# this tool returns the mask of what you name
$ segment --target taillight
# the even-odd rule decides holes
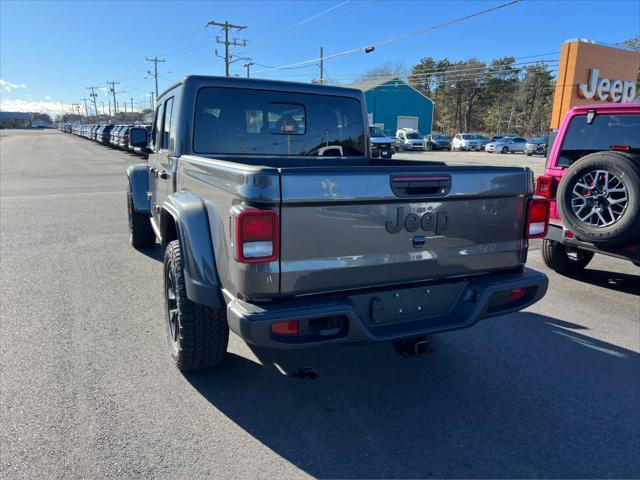
[[[549,218],[549,213],[550,205],[548,199],[539,198],[535,198],[529,201],[525,227],[526,238],[543,238],[547,233]]]
[[[237,243],[237,259],[243,263],[268,262],[275,260],[278,256],[278,231],[277,212],[266,210],[244,210],[238,214],[236,221]]]
[[[554,183],[554,177],[550,176],[543,175],[538,177],[537,181],[535,194],[547,198],[552,198],[554,193],[553,191]]]

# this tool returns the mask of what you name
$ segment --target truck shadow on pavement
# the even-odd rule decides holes
[[[324,478],[439,477],[636,477],[640,469],[640,354],[590,337],[585,327],[536,314],[523,312],[485,321],[472,328],[431,337],[434,354],[424,358],[402,358],[388,344],[358,347],[340,346],[288,352],[252,349],[260,362],[230,353],[221,369],[190,374],[185,377],[200,394],[236,424],[291,463],[312,476]],[[316,380],[291,378],[280,372],[307,366],[315,367],[319,374]]]
[[[630,294],[634,294],[640,296],[640,276],[624,273],[592,269],[588,268],[571,278],[581,282],[588,283],[592,285]]]

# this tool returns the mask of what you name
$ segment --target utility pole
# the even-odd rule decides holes
[[[107,81],[108,86],[109,84],[111,85],[109,91],[113,95],[114,109],[114,115],[117,115],[117,110],[116,93],[115,85],[119,84],[121,82],[111,81],[112,82]]]
[[[231,24],[227,21],[223,23],[216,22],[212,20],[208,22],[206,26],[214,26],[221,27],[224,32],[224,40],[217,36],[216,37],[216,43],[225,45],[225,53],[224,57],[217,54],[217,49],[215,52],[217,56],[225,60],[225,76],[230,77],[230,64],[234,62],[230,59],[233,55],[229,56],[229,46],[237,46],[246,47],[246,40],[242,40],[240,44],[236,38],[230,41],[229,38],[229,30],[235,30],[240,31],[247,28],[247,26],[243,26]]]
[[[133,114],[134,108],[133,100],[134,100],[131,96],[130,100],[131,102],[131,111]]]
[[[254,65],[254,63],[252,62],[248,62],[242,65],[246,68],[246,77],[249,78],[250,78],[250,67]]]
[[[87,100],[89,99],[84,98],[80,100],[82,100],[84,101],[85,111],[85,115],[88,120],[89,114],[88,116],[88,111]]]
[[[112,113],[111,115],[111,100],[108,100],[109,115],[111,118]]]
[[[155,106],[155,104],[154,91],[150,92],[151,96],[151,110],[154,110]]]
[[[127,112],[127,104],[128,103],[124,102],[124,112],[125,116]]]
[[[92,87],[87,87],[88,90],[91,90],[91,93],[88,95],[92,98],[94,106],[95,114],[97,118],[98,115],[97,103],[96,99],[98,95],[95,92],[95,88],[97,88],[98,87],[90,86]]]
[[[324,61],[323,52],[323,47],[320,47],[320,82],[319,82],[322,86],[324,83],[324,76],[323,59]]]
[[[153,74],[155,78],[155,89],[156,97],[158,94],[158,69],[157,67],[158,63],[162,63],[165,62],[165,59],[160,59],[156,56],[154,59],[146,58],[146,61],[155,63],[154,64],[154,72]],[[151,71],[147,73],[151,74]]]

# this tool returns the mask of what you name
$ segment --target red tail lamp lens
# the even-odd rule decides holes
[[[537,178],[536,190],[535,194],[546,198],[552,198],[553,194],[554,177],[544,175]]]
[[[550,205],[547,199],[536,198],[530,201],[526,221],[526,234],[527,238],[543,238],[547,233],[549,217],[549,211]]]
[[[244,263],[261,262],[268,262],[277,259],[278,255],[278,225],[276,212],[267,210],[245,210],[238,215],[237,220],[237,256],[239,261]]]
[[[299,331],[299,321],[286,321],[282,322],[276,322],[271,325],[271,333],[278,335],[297,335]]]
[[[511,290],[509,299],[512,303],[517,301],[523,298],[527,293],[527,289],[525,288],[517,288],[512,290]]]

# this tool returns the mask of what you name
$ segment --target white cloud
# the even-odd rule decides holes
[[[52,98],[53,97],[47,96],[43,97],[46,99],[44,100],[50,101]]]
[[[0,102],[0,110],[5,111],[19,112],[44,113],[54,116],[61,114],[61,104],[57,102],[45,101],[34,101],[14,99],[8,100],[2,99]],[[69,113],[71,107],[67,104],[64,109],[64,113]]]
[[[3,90],[10,94],[13,90],[21,89],[25,89],[27,88],[26,84],[22,83],[18,84],[7,81],[3,80],[5,79],[0,79],[0,90]]]

